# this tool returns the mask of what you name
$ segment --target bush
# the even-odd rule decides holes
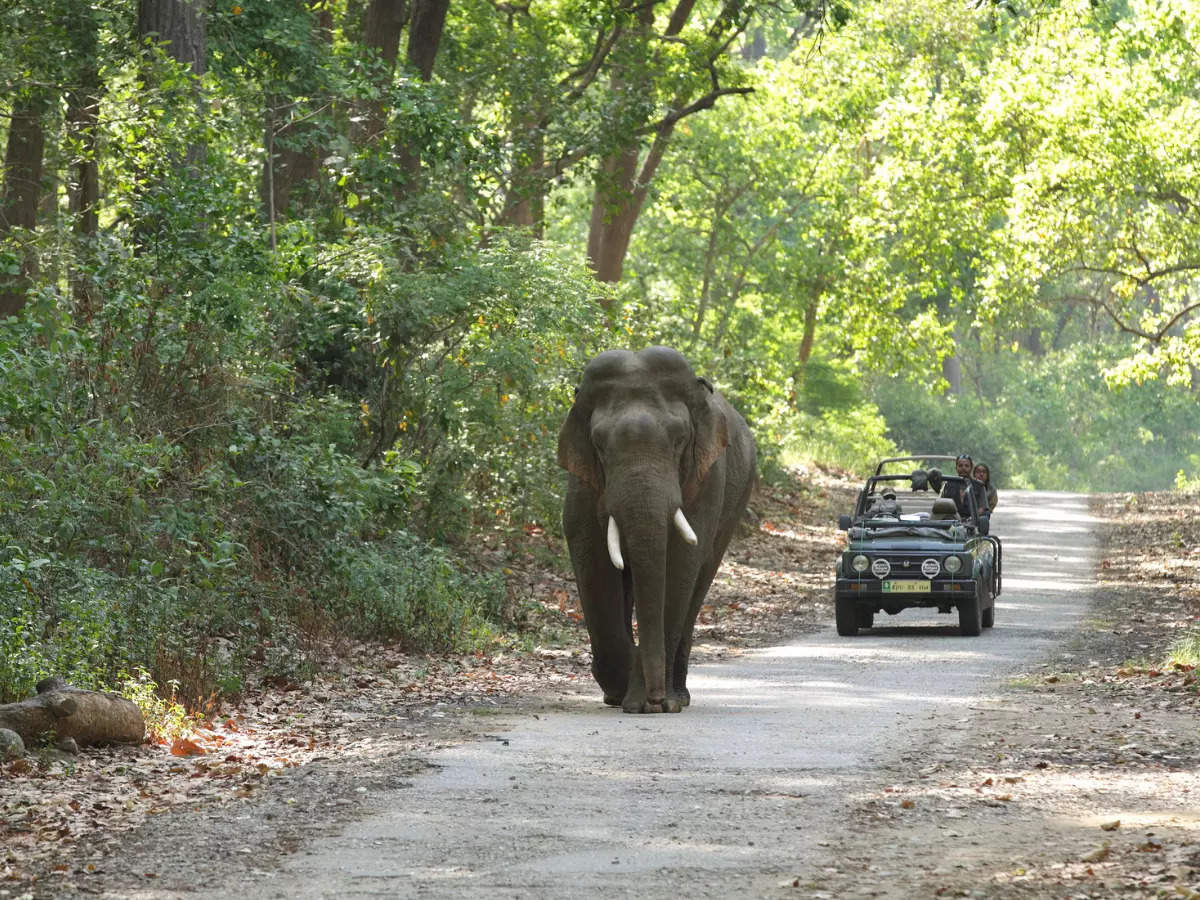
[[[532,519],[556,526],[560,478],[552,449],[579,370],[608,325],[594,320],[589,277],[554,248],[499,236],[487,250],[459,254],[452,263],[412,273],[390,261],[369,234],[312,261],[312,249],[284,244],[271,262],[231,226],[225,242],[213,241],[201,253],[167,234],[151,261],[103,255],[90,272],[106,288],[106,304],[85,324],[58,314],[68,299],[53,297],[0,329],[0,691],[0,698],[21,698],[42,676],[59,675],[85,687],[109,687],[134,670],[196,705],[216,693],[236,693],[252,673],[299,679],[313,671],[323,645],[346,636],[392,641],[414,650],[476,648],[497,628],[504,591],[501,577],[474,573],[449,547],[480,527],[514,527]]]
[[[360,638],[398,642],[409,649],[475,650],[493,635],[506,592],[501,573],[476,574],[455,563],[447,553],[403,532],[393,532],[386,541],[342,547],[326,545],[326,567],[331,575],[331,611],[338,615],[347,631]]]

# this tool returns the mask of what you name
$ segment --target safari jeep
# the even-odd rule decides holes
[[[929,455],[890,458],[881,461],[860,491],[853,514],[840,516],[839,527],[848,533],[847,546],[837,561],[834,601],[837,633],[844,636],[855,636],[861,628],[872,628],[876,612],[895,614],[912,607],[935,608],[945,615],[956,609],[961,635],[976,636],[995,623],[995,599],[1001,591],[1002,545],[998,538],[989,534],[990,521],[986,511],[976,508],[974,492],[965,489],[969,480],[942,471],[954,472],[954,456]]]

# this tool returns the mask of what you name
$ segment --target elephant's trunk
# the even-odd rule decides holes
[[[607,546],[610,558],[614,566],[619,570],[623,570],[625,565],[620,548],[620,531],[615,517],[610,516],[607,531]],[[698,538],[686,518],[681,508],[677,508],[672,519],[674,525],[684,540],[689,544],[695,546],[698,542]]]
[[[644,510],[645,517],[631,521],[622,517],[626,559],[632,571],[632,598],[637,620],[637,648],[634,665],[641,669],[641,679],[634,672],[632,685],[641,684],[644,692],[641,704],[634,703],[630,711],[654,711],[666,702],[667,681],[666,658],[667,643],[666,626],[667,612],[666,608],[668,565],[668,548],[670,541],[670,513],[665,509],[658,511]]]

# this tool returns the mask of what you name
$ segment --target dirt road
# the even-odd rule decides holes
[[[1183,894],[1196,848],[1197,748],[1185,717],[1130,710],[1119,698],[1099,712],[1055,674],[1030,686],[1030,672],[1055,672],[1080,653],[1079,635],[1094,634],[1096,542],[1085,496],[1007,493],[993,529],[1005,542],[1004,584],[995,627],[979,638],[960,638],[953,617],[910,610],[855,638],[836,638],[831,623],[803,639],[697,666],[690,682],[694,705],[680,715],[631,716],[603,707],[590,683],[526,711],[473,719],[477,738],[416,758],[380,751],[374,759],[297,770],[256,801],[192,815],[163,816],[108,855],[109,863],[81,882],[80,895],[161,899],[200,893],[247,898],[320,897],[550,898],[1047,896],[1106,897],[1164,882]],[[1125,758],[1159,737],[1176,755],[1147,756],[1158,786],[1112,778],[1082,787],[1068,757],[1102,718]],[[1132,805],[1152,827],[1144,836],[1130,831]],[[1104,880],[1108,857],[1133,862]],[[1104,758],[1089,771],[1126,764]]]

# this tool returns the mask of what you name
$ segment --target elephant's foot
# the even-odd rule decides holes
[[[603,701],[605,705],[614,707],[618,706],[622,706],[623,702],[622,698],[619,696],[613,696],[608,694],[604,694]]]
[[[623,711],[630,713],[680,713],[683,707],[678,699],[672,696],[659,701],[644,700],[631,702],[627,699],[622,705]]]
[[[685,688],[680,688],[674,693],[682,709],[690,706],[690,692]]]

